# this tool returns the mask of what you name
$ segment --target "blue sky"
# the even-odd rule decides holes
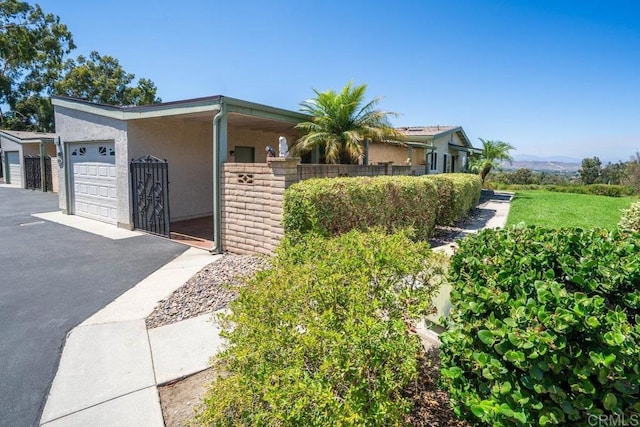
[[[195,0],[186,1],[108,0],[100,2],[72,0],[39,0],[43,10],[57,14],[70,28],[77,46],[74,56],[95,50],[116,57],[127,71],[154,81],[159,89],[158,95],[165,101],[220,94],[293,110],[313,95],[312,89],[340,89],[349,81],[368,84],[368,97],[382,96],[381,109],[401,113],[392,123],[401,126],[460,124],[476,146],[479,138],[505,140],[516,147],[515,155],[564,156],[579,158],[597,156],[606,161],[626,160],[640,148],[640,2],[634,0],[582,1],[547,0],[373,1],[229,1]]]

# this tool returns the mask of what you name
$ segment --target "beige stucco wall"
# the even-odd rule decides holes
[[[213,125],[211,120],[202,120],[167,118],[131,120],[128,127],[129,155],[131,159],[149,155],[168,161],[170,214],[172,221],[211,215],[213,210]]]
[[[127,122],[97,115],[56,106],[55,113],[56,134],[60,137],[66,149],[67,144],[76,142],[113,141],[115,149],[117,200],[118,227],[131,228],[130,202],[129,191],[129,170],[128,166],[129,156],[127,145]],[[66,183],[68,174],[67,157],[65,152],[65,161],[59,175],[59,205],[63,212],[68,213]]]
[[[231,163],[235,161],[234,157],[230,155],[230,151],[234,151],[236,146],[255,147],[255,163],[266,163],[266,145],[272,146],[278,156],[279,136],[285,136],[290,147],[297,136],[295,131],[284,133],[265,131],[261,131],[238,127],[228,126],[227,136],[228,146],[227,161]]]
[[[393,162],[394,165],[405,165],[406,161],[409,156],[409,151],[408,147],[405,147],[387,144],[377,143],[371,143],[369,146],[369,164],[375,165],[381,162]],[[416,154],[416,150],[413,150],[412,162],[414,162],[420,158]]]

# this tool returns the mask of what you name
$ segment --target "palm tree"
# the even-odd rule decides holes
[[[352,87],[351,81],[343,89],[340,93],[330,90],[323,92],[314,89],[316,97],[312,99],[302,102],[300,111],[311,116],[311,120],[299,123],[295,126],[305,134],[293,145],[294,152],[301,153],[307,152],[316,147],[323,147],[327,163],[354,162],[364,154],[364,141],[369,138],[372,142],[383,142],[398,143],[403,140],[404,135],[393,128],[388,121],[388,116],[397,116],[396,113],[382,111],[376,108],[381,98],[376,98],[366,104],[364,101],[366,85]]]
[[[472,160],[471,167],[471,171],[479,173],[483,184],[484,184],[486,178],[493,168],[498,169],[501,161],[509,161],[510,163],[514,160],[509,153],[510,150],[515,150],[515,147],[508,143],[502,141],[486,140],[479,138],[483,145],[482,152],[477,159]]]

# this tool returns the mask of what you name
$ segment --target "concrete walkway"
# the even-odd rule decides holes
[[[74,329],[68,335],[57,373],[52,385],[40,422],[42,426],[164,426],[157,386],[164,383],[198,372],[208,367],[209,360],[217,351],[222,342],[210,314],[147,331],[144,319],[151,313],[159,300],[167,297],[202,268],[217,259],[207,251],[191,248],[174,260],[155,272]]]
[[[503,228],[506,224],[513,193],[503,192],[496,192],[483,190],[481,202],[478,206],[479,214],[471,220],[457,236],[456,240],[463,238],[468,235],[476,233],[480,230],[487,228]],[[440,317],[447,315],[452,307],[450,300],[451,287],[445,283],[440,289],[434,300],[437,311],[437,313],[426,318],[437,326],[433,329],[438,329],[439,321]],[[426,325],[420,325],[417,330],[423,339],[429,339],[433,344],[438,344],[437,335],[430,330]],[[458,246],[455,243],[445,245],[433,248],[433,250],[447,254],[449,256],[453,255]]]
[[[216,354],[223,344],[216,326],[211,320],[210,314],[147,331],[144,319],[151,313],[158,301],[167,297],[203,267],[217,259],[206,251],[192,248],[148,277],[110,304],[92,316],[69,333],[57,374],[53,382],[40,424],[44,427],[93,426],[160,427],[164,425],[157,386],[198,372],[208,367],[210,358]],[[478,206],[481,212],[460,234],[460,238],[484,228],[496,228],[505,226],[512,194],[498,193],[486,195],[487,199]],[[438,335],[421,325],[416,329],[426,345],[438,345]],[[448,311],[448,289],[443,289],[437,302],[440,313]],[[455,249],[456,245],[452,244],[433,249],[451,254]]]

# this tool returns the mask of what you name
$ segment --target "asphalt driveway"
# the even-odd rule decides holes
[[[66,333],[157,269],[185,251],[187,247],[170,241],[146,235],[120,240],[112,240],[30,216],[30,214],[58,210],[58,195],[0,186],[0,426],[20,427],[37,425],[51,383],[55,375]]]

